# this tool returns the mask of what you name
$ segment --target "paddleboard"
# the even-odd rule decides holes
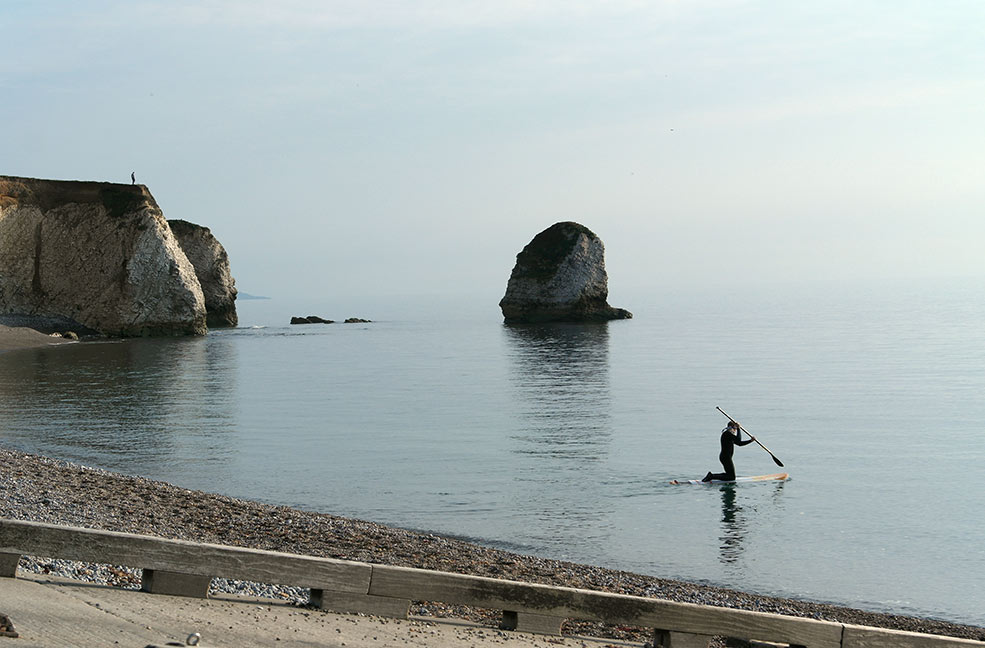
[[[788,473],[777,473],[766,475],[737,477],[735,480],[713,480],[706,482],[699,480],[672,480],[669,484],[678,485],[690,484],[703,485],[716,485],[768,481],[784,481],[790,478]]]

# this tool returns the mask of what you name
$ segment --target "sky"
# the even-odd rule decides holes
[[[966,276],[985,277],[985,40],[985,4],[978,0],[933,2],[676,0],[549,1],[185,0],[68,1],[2,0],[0,4],[0,175],[129,183],[131,170],[147,185],[166,215],[209,226],[228,251],[239,290],[273,297],[472,294],[498,303],[521,247],[556,221],[574,220],[592,229],[605,243],[611,303],[620,291],[726,284]]]

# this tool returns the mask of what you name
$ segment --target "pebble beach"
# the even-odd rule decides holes
[[[935,620],[877,613],[813,602],[754,595],[733,590],[512,553],[451,538],[384,526],[370,522],[184,489],[171,484],[110,472],[0,447],[0,515],[4,518],[68,525],[333,558],[437,570],[666,599],[972,639],[985,640],[985,629]],[[122,567],[90,565],[25,556],[21,569],[131,588],[139,588],[139,571]],[[214,591],[275,598],[299,605],[307,604],[307,590],[214,579]],[[420,601],[412,606],[413,615],[462,618],[495,626],[500,618],[498,612]],[[644,642],[649,638],[646,630],[581,622],[565,624],[566,633]]]

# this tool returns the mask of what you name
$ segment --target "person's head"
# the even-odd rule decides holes
[[[738,424],[733,421],[730,421],[727,426],[727,430],[728,429],[733,433],[734,433],[738,432],[739,428]]]

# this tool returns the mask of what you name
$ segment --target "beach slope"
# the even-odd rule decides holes
[[[59,337],[53,337],[26,327],[12,327],[0,325],[0,353],[22,349],[72,343],[73,341]]]
[[[814,602],[786,599],[513,553],[451,538],[389,527],[369,522],[185,489],[174,485],[85,467],[0,447],[0,517],[110,530],[348,560],[437,570],[512,580],[612,592],[902,630],[985,640],[985,629],[935,620],[872,612]],[[60,561],[23,558],[20,568],[51,575],[89,579],[123,587],[139,587],[139,574],[127,570],[72,566]],[[300,604],[307,603],[307,591],[214,579],[212,594],[234,593]],[[462,618],[496,628],[498,612],[418,600],[411,608],[412,615]],[[642,642],[648,637],[638,629],[572,621],[564,626],[568,633]]]

